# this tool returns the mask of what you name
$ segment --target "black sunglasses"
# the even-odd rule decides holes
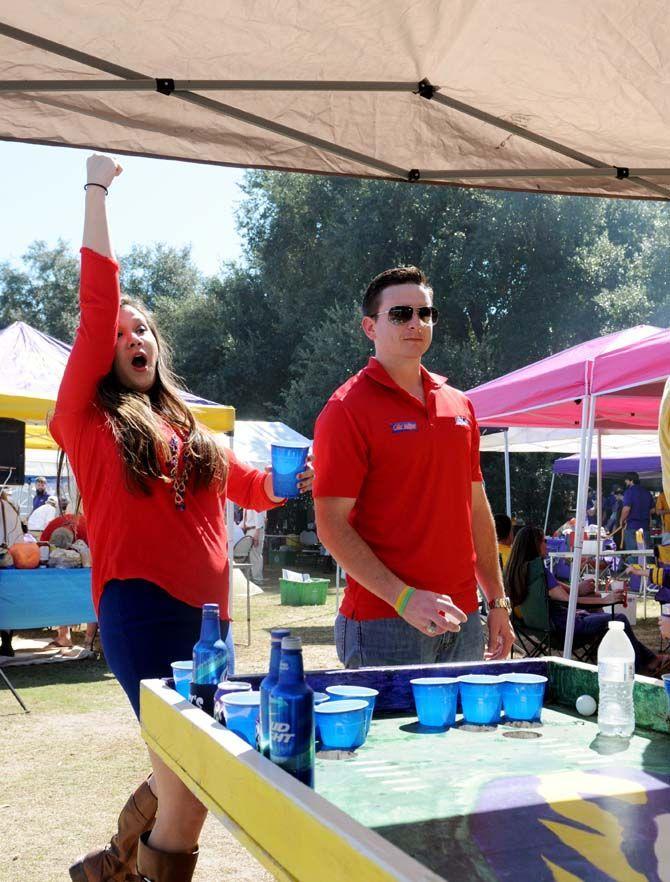
[[[394,306],[387,310],[379,312],[369,317],[377,317],[381,315],[387,314],[390,322],[397,325],[406,324],[411,320],[415,311],[422,324],[428,325],[435,325],[438,320],[438,311],[435,307],[429,306],[416,307],[400,305],[401,306]]]

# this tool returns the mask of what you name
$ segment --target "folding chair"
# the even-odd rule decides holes
[[[512,619],[513,625],[519,644],[529,658],[553,653],[552,649],[556,651],[560,650],[562,645],[562,635],[551,622],[544,563],[540,557],[528,563],[528,596],[520,608],[522,619],[513,614]],[[573,655],[577,660],[593,664],[597,657],[597,650],[602,636],[575,637],[573,644]]]
[[[516,637],[519,645],[527,657],[531,658],[551,654],[552,644],[551,640],[552,632],[544,566],[544,562],[540,557],[528,563],[528,595],[524,603],[520,605],[521,619],[516,614],[516,609],[512,615],[512,622]]]

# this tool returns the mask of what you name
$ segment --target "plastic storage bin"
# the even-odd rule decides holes
[[[279,579],[281,602],[282,605],[290,605],[294,606],[305,605],[324,605],[326,601],[327,593],[329,585],[329,580],[323,579],[313,579],[308,582],[298,582],[281,578]]]

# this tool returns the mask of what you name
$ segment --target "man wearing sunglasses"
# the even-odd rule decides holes
[[[479,432],[470,401],[442,377],[427,371],[420,362],[430,346],[438,314],[433,304],[433,291],[423,273],[415,267],[399,267],[380,274],[370,283],[364,297],[362,327],[376,351],[366,367],[335,391],[316,421],[314,448],[316,475],[313,489],[319,538],[347,573],[347,589],[334,627],[338,654],[345,667],[414,664],[506,658],[514,639],[500,573],[495,526],[483,486],[479,462]],[[487,650],[478,610],[477,581],[489,601]]]

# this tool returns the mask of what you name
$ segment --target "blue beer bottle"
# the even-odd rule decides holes
[[[270,739],[270,759],[309,787],[314,787],[315,744],[314,731],[313,690],[306,684],[304,674],[301,641],[300,637],[287,636],[282,639],[278,684],[271,690],[269,703]]]
[[[227,669],[227,650],[221,635],[219,615],[219,605],[215,603],[205,603],[202,608],[202,617],[200,638],[193,648],[193,669],[189,700],[207,713],[213,716],[213,702],[218,683],[226,677]]]
[[[260,693],[260,750],[265,756],[269,756],[269,703],[270,693],[278,681],[281,652],[281,644],[282,638],[290,634],[290,629],[272,629],[271,634],[271,649],[269,667],[269,671],[266,677],[261,681],[259,689]]]

